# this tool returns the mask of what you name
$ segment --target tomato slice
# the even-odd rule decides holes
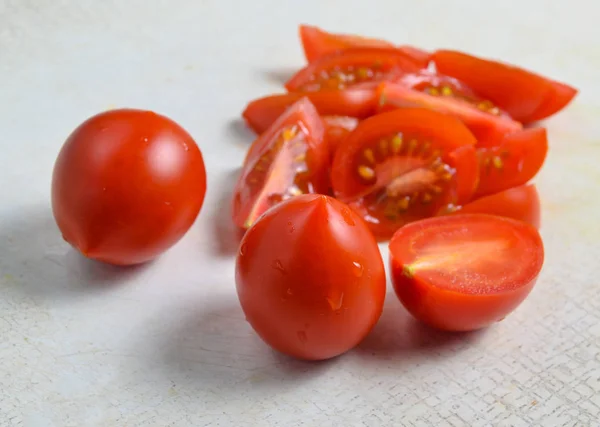
[[[289,107],[303,97],[307,97],[316,108],[320,114],[364,118],[369,116],[374,112],[376,104],[376,94],[374,89],[362,88],[354,88],[345,90],[302,93],[290,93],[267,96],[250,102],[245,109],[242,115],[249,127],[259,134],[263,132]]]
[[[304,52],[307,60],[311,62],[324,56],[351,48],[361,47],[390,48],[395,47],[392,43],[382,40],[373,38],[369,38],[356,35],[331,33],[314,26],[304,25],[299,25],[299,32]],[[424,68],[426,67],[431,57],[431,53],[425,51],[411,46],[399,46],[398,49],[409,55]]]
[[[397,295],[402,303],[413,316],[432,327],[452,331],[468,331],[482,328],[501,320],[516,308],[526,297],[533,287],[541,270],[544,259],[543,243],[539,234],[535,228],[523,222],[497,216],[478,214],[466,214],[425,219],[405,226],[397,231],[389,243],[392,281]]]
[[[455,210],[453,214],[476,213],[480,213],[501,216],[511,218],[528,223],[536,228],[540,228],[540,199],[536,188],[534,184],[527,184],[506,190],[477,199]]]
[[[259,216],[272,206],[293,196],[308,193],[322,193],[327,191],[329,187],[327,174],[329,161],[329,153],[324,138],[324,125],[315,108],[307,98],[302,98],[277,119],[251,146],[246,156],[240,176],[234,190],[232,211],[234,221],[240,228],[247,228],[253,224]]]
[[[577,93],[576,89],[521,68],[496,61],[477,57],[456,51],[444,50],[439,50],[432,55],[437,69],[440,73],[454,77],[465,83],[479,95],[488,99],[507,112],[516,120],[526,123],[545,118],[559,111],[569,103]]]
[[[524,184],[533,178],[543,166],[548,150],[547,133],[545,128],[530,128],[506,136],[498,146],[478,148],[480,178],[475,197],[480,197],[499,192],[506,189]]]
[[[406,108],[380,114],[364,120],[348,136],[335,155],[331,173],[332,188],[336,197],[350,204],[367,221],[379,239],[389,238],[397,228],[408,222],[435,214],[444,205],[456,202],[460,191],[462,200],[474,185],[459,180],[458,176],[476,177],[478,173],[460,172],[461,169],[477,169],[475,149],[456,150],[464,146],[475,146],[476,140],[470,131],[456,118],[430,110]]]
[[[325,138],[327,142],[332,160],[339,146],[342,144],[347,137],[357,126],[359,122],[357,118],[345,116],[324,116],[323,119],[325,126]]]
[[[367,48],[352,48],[328,55],[312,62],[295,74],[285,85],[287,90],[293,92],[313,92],[323,90],[337,90],[359,85],[369,87],[377,82],[392,78],[396,78],[404,73],[417,72],[423,68],[407,54],[397,49]]]

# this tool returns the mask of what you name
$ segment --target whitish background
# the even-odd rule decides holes
[[[600,426],[599,219],[600,145],[600,40],[598,3],[555,1],[281,1],[204,0],[188,1],[0,0],[0,426],[9,426],[413,426]],[[296,26],[305,21],[331,30],[361,33],[428,48],[456,48],[517,63],[578,86],[582,93],[570,108],[548,122],[551,147],[548,162],[537,180],[543,201],[543,232],[547,254],[544,272],[529,299],[509,318],[484,332],[462,336],[435,333],[411,321],[390,293],[379,325],[359,348],[336,360],[316,365],[293,361],[272,352],[256,338],[240,311],[234,290],[233,259],[236,250],[228,215],[229,194],[235,173],[253,136],[241,124],[239,114],[248,100],[281,89],[282,80],[303,63]],[[187,237],[155,263],[126,273],[83,260],[61,240],[49,208],[50,177],[56,154],[70,131],[88,116],[119,105],[152,109],[174,118],[191,132],[203,150],[208,168],[209,191],[200,218]]]

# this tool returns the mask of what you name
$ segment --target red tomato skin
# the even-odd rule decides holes
[[[343,145],[346,137],[358,126],[359,120],[353,117],[341,116],[324,116],[323,119],[325,126],[325,136],[329,149],[331,160],[333,160],[335,153],[340,145]]]
[[[206,188],[206,174],[202,154],[192,137],[174,121],[152,112],[132,109],[122,109],[104,112],[90,118],[77,127],[65,142],[55,163],[52,180],[52,208],[55,219],[64,239],[87,257],[116,265],[131,265],[143,263],[156,257],[175,244],[192,226],[203,204]]]
[[[459,208],[452,214],[473,214],[478,213],[494,215],[511,218],[528,223],[537,229],[541,227],[541,211],[539,195],[534,184],[529,184],[515,187],[490,195],[479,198]]]
[[[390,267],[392,281],[395,293],[404,307],[417,319],[433,328],[454,332],[463,332],[481,329],[502,320],[522,303],[529,294],[537,281],[544,259],[543,243],[537,230],[528,224],[511,219],[481,214],[464,214],[453,217],[440,217],[427,219],[404,226],[395,234],[390,243]],[[513,288],[494,293],[470,293],[439,287],[422,279],[416,275],[410,277],[405,274],[405,266],[402,258],[408,258],[411,244],[402,249],[404,253],[394,253],[393,246],[397,245],[401,235],[405,236],[418,231],[419,228],[435,227],[437,223],[444,221],[463,221],[466,227],[470,219],[490,218],[497,222],[503,222],[511,225],[514,230],[534,242],[535,253],[532,257],[537,272],[524,282]]]
[[[278,351],[296,358],[311,360],[320,360],[335,357],[353,348],[367,335],[381,315],[386,289],[386,280],[383,262],[377,244],[362,220],[341,202],[324,195],[301,195],[279,204],[265,213],[244,235],[236,261],[236,287],[241,306],[250,324],[263,341]]]

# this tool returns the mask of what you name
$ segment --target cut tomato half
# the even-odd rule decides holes
[[[454,115],[467,125],[478,139],[483,138],[489,139],[522,129],[522,125],[512,119],[492,105],[478,99],[467,91],[462,86],[454,87],[447,81],[438,86],[418,84],[414,90],[399,83],[382,82],[378,89],[378,111],[388,111],[395,108],[416,107],[428,108],[443,113]]]
[[[476,140],[470,131],[456,118],[426,109],[400,109],[370,117],[361,122],[353,132],[349,134],[335,155],[331,173],[332,188],[336,197],[350,204],[367,222],[376,236],[381,239],[389,238],[397,228],[408,222],[435,214],[444,205],[457,202],[458,194],[463,198],[473,191],[474,184],[459,180],[459,176],[476,178],[477,174],[466,170],[470,168],[477,169],[477,160],[474,148]],[[457,150],[468,145],[471,149]]]
[[[523,222],[497,216],[478,214],[465,214],[425,219],[405,226],[397,231],[389,243],[392,281],[397,295],[402,303],[413,316],[432,327],[452,331],[467,331],[479,329],[501,320],[515,309],[526,297],[534,286],[543,265],[544,253],[541,237],[535,228]]]
[[[324,56],[352,48],[362,47],[365,48],[395,48],[394,44],[381,39],[369,38],[356,35],[331,33],[314,26],[304,25],[300,25],[299,32],[305,56],[309,63]],[[431,57],[431,53],[425,51],[411,46],[399,46],[397,48],[409,56],[422,67],[426,67]]]
[[[417,72],[423,68],[414,62],[410,56],[397,49],[367,48],[352,48],[328,55],[312,62],[295,74],[285,85],[287,90],[293,92],[312,92],[324,90],[339,90],[354,86],[375,87],[377,82],[393,78],[397,78],[404,73]]]
[[[452,214],[478,213],[494,215],[511,218],[528,223],[536,228],[540,228],[540,199],[536,188],[534,184],[529,184],[515,187],[490,195],[482,197],[454,210]]]
[[[303,97],[307,97],[321,115],[344,116],[363,118],[367,117],[374,112],[376,105],[376,94],[374,89],[362,88],[354,88],[345,90],[302,93],[292,93],[273,95],[257,99],[248,104],[242,115],[249,127],[259,134],[265,131],[290,106]]]
[[[307,193],[325,193],[329,188],[328,176],[329,154],[324,138],[324,125],[315,108],[307,98],[302,98],[292,106],[281,116],[252,144],[246,156],[241,173],[234,190],[232,211],[234,221],[240,228],[247,228],[253,224],[259,216],[275,204],[294,196]]]
[[[530,128],[512,134],[506,135],[500,144],[496,146],[478,148],[480,178],[475,197],[480,197],[499,192],[512,187],[523,185],[533,178],[543,166],[548,150],[547,133],[545,128]]]
[[[327,142],[332,159],[339,146],[344,142],[347,137],[357,126],[359,122],[357,118],[345,116],[324,116],[323,119],[325,126],[325,138]]]
[[[478,95],[488,99],[502,109],[506,111],[515,119],[523,123],[527,123],[545,118],[561,110],[576,96],[577,90],[565,84],[554,81],[521,68],[496,61],[477,57],[456,51],[440,50],[433,53],[433,58],[437,71],[443,74],[457,78],[475,91]]]

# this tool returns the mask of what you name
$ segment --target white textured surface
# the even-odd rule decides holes
[[[379,2],[318,0],[288,1],[195,0],[183,1],[0,0],[0,426],[9,426],[415,426],[599,426],[600,408],[600,239],[598,187],[600,180],[600,111],[598,3],[579,1],[383,1]],[[505,321],[483,332],[460,337],[434,333],[411,321],[390,293],[380,324],[360,348],[336,360],[319,364],[298,363],[273,353],[258,340],[245,322],[234,293],[233,256],[235,249],[227,210],[230,187],[251,137],[238,120],[241,109],[252,98],[279,90],[281,79],[303,63],[295,26],[303,21],[332,30],[363,33],[430,48],[451,47],[513,61],[578,86],[582,92],[573,105],[548,123],[551,141],[549,160],[538,180],[542,198],[547,261],[541,279],[528,300]],[[154,109],[179,121],[198,140],[208,165],[209,189],[201,216],[187,237],[158,261],[128,274],[83,260],[61,241],[49,209],[49,181],[55,156],[68,133],[87,116],[116,105]]]

